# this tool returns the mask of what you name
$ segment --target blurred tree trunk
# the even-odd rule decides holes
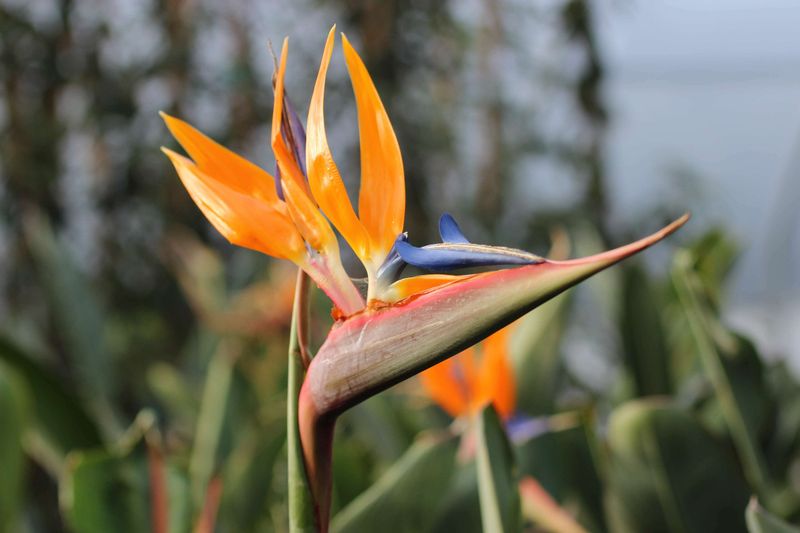
[[[568,0],[562,11],[562,15],[565,31],[572,41],[584,50],[585,58],[585,65],[578,79],[575,91],[578,104],[589,125],[589,139],[582,155],[586,170],[587,185],[583,203],[582,211],[587,213],[592,223],[600,232],[605,241],[609,242],[609,234],[607,226],[608,207],[604,157],[608,115],[602,96],[603,69],[594,30],[591,8],[589,0]]]
[[[504,102],[499,82],[502,78],[494,59],[503,45],[502,9],[501,0],[483,0],[484,19],[478,39],[478,67],[483,88],[481,101],[483,118],[483,150],[478,170],[478,182],[475,208],[485,227],[495,230],[503,208],[503,192],[506,179],[506,162],[503,124],[504,120]]]

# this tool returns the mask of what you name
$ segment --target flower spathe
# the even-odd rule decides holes
[[[368,313],[360,313],[334,325],[310,365],[303,386],[305,400],[313,405],[313,410],[320,415],[337,414],[384,389],[424,370],[480,341],[556,295],[591,276],[655,244],[681,227],[690,216],[684,215],[659,231],[627,245],[588,257],[563,261],[547,260],[519,267],[461,276],[437,276],[426,288],[413,277],[406,283],[419,290],[394,304],[375,309]]]

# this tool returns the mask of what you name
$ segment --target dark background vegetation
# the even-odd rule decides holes
[[[436,241],[436,221],[443,211],[453,213],[473,240],[547,252],[553,229],[567,230],[574,254],[592,252],[643,234],[691,207],[699,220],[648,258],[603,276],[541,315],[523,344],[521,406],[530,416],[579,411],[583,423],[606,439],[609,413],[635,398],[672,396],[671,428],[641,422],[660,439],[692,440],[721,462],[708,479],[723,505],[732,505],[740,528],[747,496],[755,492],[779,516],[798,518],[798,385],[779,361],[798,350],[792,344],[740,345],[719,319],[729,311],[727,277],[743,244],[704,213],[717,200],[697,193],[703,180],[688,167],[640,179],[672,183],[671,193],[641,199],[647,210],[626,218],[613,215],[614,196],[607,158],[615,111],[609,104],[598,11],[635,9],[637,2],[545,1],[342,0],[338,1],[203,0],[2,0],[0,6],[0,341],[3,400],[0,431],[14,440],[0,457],[8,487],[0,490],[0,519],[9,531],[102,531],[102,519],[116,519],[146,531],[147,509],[104,493],[102,479],[112,470],[117,494],[146,485],[135,443],[142,437],[169,457],[174,484],[187,486],[184,515],[201,509],[210,479],[222,479],[219,531],[285,530],[283,434],[285,351],[293,272],[256,253],[231,247],[215,233],[190,200],[158,147],[175,145],[157,114],[159,110],[187,119],[209,135],[271,170],[274,165],[268,146],[273,46],[291,36],[287,88],[303,114],[317,69],[324,36],[333,21],[353,39],[374,78],[398,134],[407,174],[406,228],[416,244]],[[420,430],[447,423],[434,408],[408,409],[427,405],[412,384],[356,410],[342,424],[337,462],[336,508],[345,507],[403,453]],[[594,530],[641,527],[659,513],[619,512],[625,519],[611,519],[610,490],[647,492],[621,478],[631,464],[612,457],[625,447],[608,434],[610,472],[594,472],[595,493],[583,485],[586,474],[566,459],[558,473],[520,461]],[[326,104],[329,138],[351,192],[357,189],[357,133],[352,95],[340,57],[334,56]],[[769,249],[797,249],[797,218],[777,217]],[[723,385],[707,372],[714,356],[732,361],[725,378],[742,395],[720,401],[715,395]],[[793,308],[762,308],[761,322],[785,323]],[[701,518],[664,531],[712,531]],[[752,458],[736,461],[748,441],[759,449],[755,475]],[[694,514],[688,493],[699,485],[688,482],[678,514]],[[746,432],[726,427],[738,410],[745,410]],[[558,201],[537,200],[542,183],[554,190]],[[670,250],[680,243],[691,247],[674,266]],[[96,515],[86,508],[98,493],[107,495]],[[538,442],[535,456],[554,453],[552,444]],[[644,497],[635,509],[663,508]],[[677,287],[697,291],[698,307]],[[703,323],[701,334],[686,326],[693,318]],[[455,511],[438,513],[439,527]],[[791,270],[790,251],[778,261]],[[703,338],[716,350],[703,355]],[[740,312],[740,324],[756,317]]]

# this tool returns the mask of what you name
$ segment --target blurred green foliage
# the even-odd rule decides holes
[[[270,74],[262,41],[282,34],[250,36],[247,1],[228,8],[169,0],[136,3],[131,14],[95,13],[92,2],[59,0],[36,10],[8,0],[0,3],[0,67],[2,71],[1,216],[4,244],[0,341],[0,532],[210,531],[288,531],[289,467],[298,460],[287,453],[287,359],[294,273],[249,252],[232,249],[213,236],[157,150],[168,139],[155,114],[159,107],[194,119],[219,140],[247,153],[266,152],[264,125],[270,109]],[[723,229],[699,237],[676,254],[668,273],[634,262],[597,277],[583,287],[559,297],[524,318],[511,344],[521,413],[535,421],[530,432],[508,439],[492,412],[483,413],[480,436],[472,440],[421,395],[412,381],[370,400],[342,416],[335,441],[333,531],[480,531],[482,526],[540,531],[520,504],[515,483],[530,475],[587,531],[783,532],[800,521],[800,386],[781,364],[768,364],[753,344],[721,322],[726,280],[737,250]],[[485,1],[476,8],[481,25],[463,21],[451,1],[340,1],[303,4],[323,13],[319,40],[331,14],[358,38],[395,123],[408,169],[408,230],[420,243],[433,235],[432,221],[445,208],[465,216],[467,229],[494,242],[529,248],[544,247],[546,228],[565,227],[577,252],[590,252],[622,239],[609,230],[602,158],[606,113],[601,96],[603,70],[592,29],[591,3],[572,0],[534,9]],[[524,64],[531,59],[513,38],[508,18],[535,19],[563,39],[554,57],[578,51],[584,60],[575,71],[552,71],[543,84],[568,94],[581,136],[567,138],[537,130],[534,105],[514,103],[497,81],[503,73],[492,56],[508,49]],[[554,160],[569,172],[580,191],[573,203],[532,212],[514,194],[520,168],[530,157]],[[310,345],[319,346],[331,321],[323,296],[313,293]],[[483,142],[480,156],[470,159],[458,142],[466,105]],[[297,65],[315,65],[318,41],[303,44],[308,28],[296,25]],[[226,42],[223,61],[206,58],[210,35]],[[353,146],[337,140],[346,164],[353,170]],[[140,55],[126,38],[146,30]],[[617,342],[595,342],[597,328]],[[347,106],[334,85],[331,97]]]

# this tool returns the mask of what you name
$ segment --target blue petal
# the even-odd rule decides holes
[[[397,250],[397,242],[407,242],[407,233],[401,233],[397,239],[377,273],[378,279],[387,279],[391,282],[397,279],[406,265],[406,263],[400,256]]]
[[[510,265],[523,265],[541,263],[545,259],[527,252],[509,248],[467,243],[450,243],[434,244],[419,248],[414,246],[403,240],[398,239],[394,245],[399,255],[406,263],[428,270],[439,272],[444,272],[455,269],[471,267]]]
[[[274,178],[276,192],[278,196],[281,200],[285,201],[285,200],[282,188],[281,179],[281,173],[279,167],[276,162]]]
[[[459,226],[453,217],[449,213],[445,213],[440,217],[439,224],[439,230],[441,238],[444,243],[458,243],[465,244],[470,242],[463,234]]]
[[[292,151],[292,153],[303,174],[307,178],[305,163],[305,156],[306,134],[301,121],[298,115],[294,109],[287,94],[284,94],[283,105],[283,116],[288,120],[283,120],[281,124],[281,135],[287,143]],[[285,200],[281,183],[281,172],[276,164],[275,180],[275,184],[277,195],[281,200]]]
[[[284,131],[284,137],[293,139],[294,141],[292,148],[294,153],[295,158],[304,175],[307,175],[306,171],[305,160],[306,134],[300,118],[293,107],[287,94],[284,94],[284,111],[288,117],[289,129],[291,134],[290,138]]]
[[[519,444],[530,440],[553,430],[549,417],[528,417],[517,413],[506,422],[506,430],[512,442]]]

